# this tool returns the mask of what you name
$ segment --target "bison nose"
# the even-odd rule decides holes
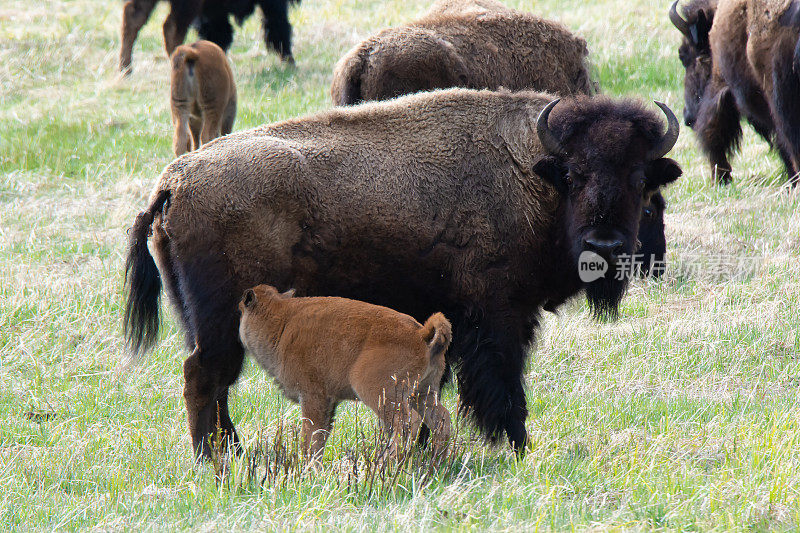
[[[685,112],[684,113],[684,121],[686,126],[690,128],[694,126],[696,119],[692,114]]]
[[[623,241],[619,239],[604,239],[590,236],[583,239],[583,244],[584,250],[592,251],[604,257],[615,257],[622,251]]]

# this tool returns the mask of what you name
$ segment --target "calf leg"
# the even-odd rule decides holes
[[[432,443],[434,454],[439,455],[445,452],[451,433],[451,424],[450,413],[439,401],[438,394],[430,390],[428,391],[422,391],[416,395],[415,401],[413,407],[424,421],[426,429],[429,428],[433,435]]]
[[[303,393],[300,400],[302,417],[303,446],[305,455],[312,464],[320,461],[323,453],[326,441],[332,429],[332,422],[336,404],[332,399],[312,393]]]
[[[192,139],[190,135],[190,129],[189,125],[190,119],[188,110],[177,108],[173,106],[173,117],[174,129],[172,146],[175,158],[193,149],[192,144]]]
[[[142,27],[147,21],[158,0],[129,0],[124,4],[123,11],[123,16],[121,32],[121,46],[119,60],[119,70],[125,74],[129,74],[131,70],[132,49],[139,32]]]
[[[288,0],[260,0],[260,3],[264,18],[264,32],[265,44],[277,52],[280,56],[282,60],[290,64],[294,64],[294,60],[291,48],[291,42],[292,28],[288,18]]]
[[[201,143],[201,133],[203,121],[202,120],[199,110],[191,115],[189,120],[192,140],[192,150],[195,150],[199,148]]]
[[[200,13],[200,9],[202,2],[196,1],[174,2],[170,2],[171,8],[170,12],[165,20],[163,27],[163,32],[165,48],[168,56],[171,56],[175,48],[184,42],[188,29],[192,22]]]
[[[203,111],[203,116],[202,129],[200,135],[200,146],[204,145],[215,138],[220,136],[221,117],[219,112],[215,109],[207,109]]]
[[[235,94],[229,101],[227,105],[223,114],[221,126],[221,135],[227,135],[231,133],[236,116],[237,104]]]
[[[362,367],[352,369],[360,377],[353,381],[353,390],[361,401],[376,413],[383,429],[390,433],[390,441],[384,457],[395,457],[401,439],[407,439],[411,443],[418,432],[422,419],[417,413],[411,412],[410,397],[411,390],[406,380],[395,381],[389,380],[381,373],[383,369]],[[372,360],[368,356],[364,360]]]

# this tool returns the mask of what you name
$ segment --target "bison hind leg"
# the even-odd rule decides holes
[[[263,23],[265,44],[277,52],[283,60],[290,64],[294,64],[291,45],[292,28],[288,18],[288,0],[260,0],[259,3],[262,9],[264,19]]]

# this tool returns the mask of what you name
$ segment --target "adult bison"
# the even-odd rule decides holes
[[[596,89],[587,66],[588,49],[585,41],[560,24],[526,13],[507,8],[498,2],[484,0],[480,2],[447,0],[436,4],[424,17],[408,25],[382,30],[354,47],[335,65],[331,93],[334,105],[350,105],[369,100],[382,100],[409,93],[440,88],[458,87],[519,90],[533,89],[563,95],[592,94]]]
[[[682,16],[675,1],[669,12],[671,21],[684,36],[678,54],[685,68],[685,123],[695,130],[702,148],[709,159],[713,175],[719,183],[731,182],[729,157],[737,147],[742,135],[740,122],[742,115],[761,136],[778,149],[790,179],[796,184],[800,167],[800,69],[796,68],[800,61],[797,18],[798,0],[695,0],[685,5]]]
[[[504,433],[518,451],[526,444],[526,404],[522,379],[526,353],[543,306],[554,308],[583,290],[594,312],[615,314],[628,282],[613,274],[617,260],[634,249],[644,199],[681,175],[678,164],[664,157],[678,139],[678,119],[661,103],[669,124],[665,134],[657,114],[632,101],[589,96],[551,103],[552,95],[451,89],[356,107],[336,109],[219,138],[169,164],[156,184],[148,209],[138,215],[132,227],[126,269],[128,292],[124,323],[129,346],[136,352],[150,347],[157,338],[159,298],[162,280],[181,318],[192,353],[184,363],[185,397],[194,451],[209,454],[207,439],[218,423],[226,438],[238,439],[228,413],[228,390],[243,366],[243,349],[239,342],[237,303],[245,289],[264,282],[302,295],[337,295],[384,305],[423,319],[440,310],[454,322],[453,342],[448,357],[455,370],[462,402],[486,436],[495,441]],[[605,277],[583,284],[577,264],[584,250],[601,255],[611,266]],[[152,232],[155,261],[149,253],[147,236]]]
[[[260,5],[264,20],[264,36],[266,45],[276,51],[284,61],[292,63],[291,38],[292,29],[288,17],[288,5],[300,0],[168,0],[170,4],[170,11],[163,25],[164,42],[167,55],[171,55],[175,48],[184,42],[189,26],[196,20],[199,24],[198,31],[201,39],[212,41],[227,52],[233,40],[233,30],[229,19],[232,14],[239,25],[254,12],[256,5]],[[158,0],[129,0],[124,4],[121,34],[121,45],[119,67],[122,72],[130,72],[132,49],[141,27],[146,23]]]

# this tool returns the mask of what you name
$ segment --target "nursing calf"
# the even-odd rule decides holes
[[[412,443],[423,420],[433,430],[435,449],[441,453],[450,433],[450,414],[438,399],[439,386],[445,369],[445,353],[451,341],[451,325],[441,313],[434,314],[422,325],[411,317],[387,308],[347,299],[331,297],[295,298],[292,291],[281,294],[273,286],[261,285],[246,291],[240,303],[240,338],[245,348],[277,382],[288,398],[301,404],[304,446],[311,459],[320,457],[331,429],[334,411],[341,400],[360,400],[376,413],[383,426],[392,432],[393,437],[389,455],[394,455],[399,439],[406,434]]]
[[[190,45],[182,45],[177,47],[171,58],[172,69],[171,82],[171,110],[174,129],[173,142],[173,150],[176,157],[188,151],[195,150],[216,137],[230,133],[236,116],[237,98],[236,88],[231,69],[224,52],[214,43],[207,41],[199,41]]]

